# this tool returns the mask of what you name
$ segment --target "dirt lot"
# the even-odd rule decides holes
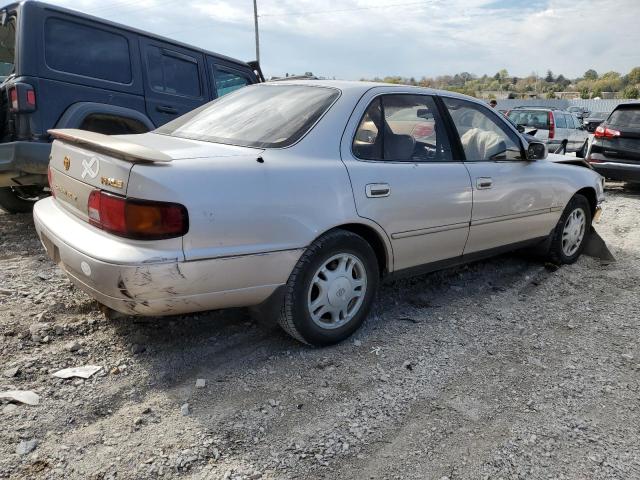
[[[29,216],[0,216],[0,390],[32,390],[41,397],[38,406],[0,404],[0,478],[132,479],[151,478],[256,478],[395,479],[516,478],[529,479],[640,478],[640,193],[614,186],[609,189],[605,215],[598,229],[619,261],[608,266],[588,257],[553,272],[523,255],[513,255],[385,286],[366,326],[349,341],[333,348],[313,349],[299,345],[276,328],[257,324],[242,310],[159,319],[106,321],[89,297],[75,289],[44,255]],[[51,374],[62,368],[90,364],[104,368],[88,380],[54,378]],[[205,379],[204,387],[196,388],[196,379]]]

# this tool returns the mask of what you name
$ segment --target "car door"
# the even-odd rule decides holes
[[[379,224],[389,236],[392,245],[395,271],[401,270],[462,255],[468,234],[472,202],[469,174],[462,163],[454,161],[445,127],[433,97],[416,93],[409,90],[405,93],[388,93],[384,88],[371,90],[361,99],[350,120],[342,140],[341,154],[350,176],[358,214]]]
[[[482,104],[458,98],[442,96],[442,100],[458,135],[464,163],[469,172],[473,189],[473,208],[469,236],[464,253],[469,254],[494,249],[543,237],[549,234],[559,216],[551,211],[554,206],[553,181],[550,175],[548,162],[527,161],[520,138],[513,128],[491,110]]]
[[[204,54],[142,37],[140,41],[143,58],[145,86],[145,99],[147,113],[156,126],[160,126],[196,108],[209,100],[209,89],[204,77],[205,73]]]

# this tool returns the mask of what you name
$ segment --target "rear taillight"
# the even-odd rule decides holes
[[[596,129],[594,133],[594,137],[597,138],[613,138],[621,136],[621,132],[617,130],[606,127],[606,126],[601,125],[596,128]]]
[[[145,240],[155,240],[179,237],[185,235],[188,231],[188,215],[185,207],[179,204],[164,202],[158,202],[126,198],[108,193],[100,190],[92,190],[88,200],[87,211],[90,223],[99,228],[122,237]]]
[[[549,110],[548,115],[549,132],[548,137],[549,139],[553,139],[555,136],[555,121],[553,113]]]
[[[8,94],[9,95],[10,109],[12,113],[28,113],[36,110],[36,94],[33,86],[25,83],[15,83],[9,87]]]

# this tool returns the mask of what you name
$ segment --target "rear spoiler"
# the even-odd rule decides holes
[[[130,162],[170,162],[174,159],[161,151],[146,147],[125,139],[120,136],[111,136],[93,132],[75,129],[53,129],[47,131],[53,138],[69,144],[76,145],[95,152],[104,154]]]

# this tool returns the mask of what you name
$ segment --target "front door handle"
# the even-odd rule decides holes
[[[493,182],[492,178],[488,177],[478,177],[477,179],[476,186],[478,190],[483,189],[491,189],[493,184]]]
[[[176,114],[178,114],[178,110],[176,108],[169,106],[157,106],[156,109],[159,112],[175,115]]]
[[[390,194],[390,188],[389,184],[383,183],[377,183],[373,184],[366,184],[366,196],[369,198],[375,198],[388,197]]]

